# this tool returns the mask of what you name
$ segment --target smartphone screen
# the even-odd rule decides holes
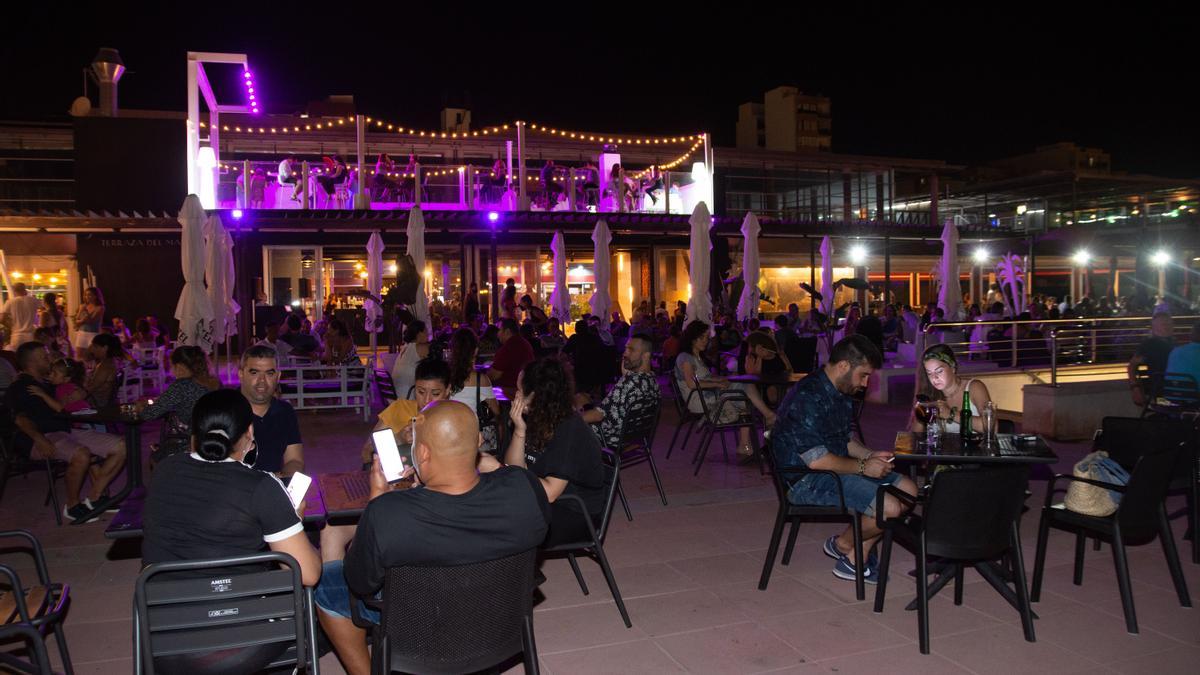
[[[399,452],[395,437],[391,429],[386,428],[373,432],[372,436],[376,452],[380,458],[381,466],[386,480],[390,483],[400,479],[405,469],[403,459]]]
[[[294,473],[287,487],[288,494],[294,508],[298,508],[301,502],[304,498],[312,482],[310,477],[302,473]]]

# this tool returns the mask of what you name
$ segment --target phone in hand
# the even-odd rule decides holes
[[[302,473],[294,473],[286,489],[289,497],[294,508],[298,508],[305,496],[312,482],[312,478]]]
[[[376,452],[379,457],[385,480],[390,483],[398,481],[405,471],[404,461],[400,453],[394,434],[390,428],[386,428],[373,432],[372,437]]]

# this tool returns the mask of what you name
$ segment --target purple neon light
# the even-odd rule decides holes
[[[232,217],[236,220],[240,220],[243,216],[243,211],[240,209],[234,209],[231,213]]]
[[[487,215],[488,220],[493,223],[497,222],[499,218],[499,213],[494,211],[490,211]]]
[[[259,114],[259,109],[255,94],[254,82],[252,77],[252,73],[247,68],[244,72],[244,83],[248,91],[248,99],[252,114]]]

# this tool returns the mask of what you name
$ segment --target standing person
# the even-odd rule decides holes
[[[596,523],[604,509],[605,480],[599,439],[573,407],[573,384],[562,363],[556,359],[543,359],[532,363],[522,371],[510,414],[514,429],[505,456],[506,465],[527,468],[537,476],[551,506],[550,528],[543,545],[547,547],[588,538],[589,534],[580,512],[573,502],[558,501],[563,494],[576,495],[583,500],[588,515]],[[500,464],[495,458],[483,454],[479,461],[480,472],[498,471]]]
[[[266,346],[254,346],[243,353],[239,367],[240,391],[251,406],[257,450],[245,462],[256,469],[276,474],[282,478],[290,478],[293,474],[304,470],[304,458],[302,441],[295,411],[289,403],[275,397],[279,379],[279,373],[276,352]]]
[[[415,370],[418,363],[430,355],[431,350],[428,333],[425,323],[419,320],[414,320],[407,325],[402,337],[405,344],[400,354],[393,364],[391,376],[398,397],[407,398],[415,382]]]
[[[518,376],[521,370],[536,359],[531,345],[520,334],[516,321],[510,318],[501,320],[499,334],[500,346],[493,358],[493,363],[488,375],[494,385],[502,388],[506,394],[516,389]]]
[[[10,322],[9,345],[14,349],[27,342],[33,341],[38,319],[39,301],[28,293],[25,283],[18,282],[12,285],[12,295],[0,309],[0,318]]]
[[[58,415],[47,400],[54,400],[54,392],[46,381],[51,366],[45,347],[40,343],[31,341],[19,346],[16,355],[20,375],[5,391],[4,406],[13,413],[17,431],[13,443],[15,452],[36,459],[49,458],[67,462],[64,516],[77,524],[95,521],[108,505],[102,498],[106,487],[121,469],[125,462],[126,448],[122,437],[88,430],[72,429],[68,418]],[[93,455],[103,458],[103,462],[91,476],[91,487],[88,495],[81,497],[84,480],[88,473]]]
[[[478,288],[476,283],[472,282],[469,287],[464,307],[464,319],[468,322],[472,322],[476,317],[481,315]]]
[[[57,302],[59,296],[51,291],[43,295],[42,306],[39,310],[39,327],[47,330],[56,344],[61,343],[66,338],[66,327],[63,313]]]
[[[143,419],[152,420],[165,418],[165,442],[154,449],[151,458],[156,464],[166,457],[189,449],[188,439],[195,404],[205,395],[221,388],[219,380],[210,373],[207,357],[201,348],[193,346],[180,346],[173,351],[170,358],[171,370],[174,380],[161,395],[152,402],[142,401],[137,404],[137,409]]]
[[[321,574],[320,558],[305,534],[301,520],[305,503],[295,509],[278,478],[248,467],[256,440],[250,404],[234,390],[224,390],[207,394],[196,403],[192,435],[194,451],[166,458],[154,471],[144,511],[143,564],[252,555],[268,550],[288,554],[299,563],[303,585],[315,586]],[[218,672],[257,673],[285,651],[288,643],[270,643],[219,652],[155,658],[155,668],[168,672],[197,673]],[[247,569],[230,569],[231,573],[259,572],[271,568],[252,566]]]
[[[974,432],[982,432],[984,428],[981,412],[990,400],[990,394],[984,382],[974,379],[965,379],[958,375],[959,365],[952,349],[944,344],[938,344],[928,348],[922,356],[922,369],[918,371],[916,395],[937,403],[939,416],[945,423],[946,433],[961,434],[959,414],[964,392],[970,392],[971,427]],[[925,432],[925,425],[914,417],[910,427],[913,432]]]
[[[916,495],[916,484],[892,470],[891,452],[874,452],[852,438],[853,403],[852,395],[866,388],[871,374],[882,365],[882,356],[865,336],[852,335],[836,343],[825,366],[793,387],[780,405],[778,420],[773,430],[771,445],[778,465],[797,465],[838,474],[836,479],[825,473],[809,473],[794,484],[788,494],[789,501],[796,504],[840,506],[859,513],[864,552],[870,550],[882,533],[875,521],[876,492],[881,485],[893,485],[911,495]],[[859,562],[854,546],[853,527],[848,526],[840,535],[834,535],[824,542],[823,553],[837,561],[832,574],[841,579],[854,580]],[[905,510],[900,501],[889,495],[884,498],[884,517],[898,518]],[[871,554],[862,570],[865,583],[876,584],[879,576]]]
[[[76,351],[82,355],[90,349],[93,338],[100,334],[100,329],[104,319],[105,307],[102,291],[95,287],[90,287],[85,290],[83,304],[77,309],[73,319],[73,326],[75,334],[72,344]]]
[[[502,319],[516,319],[517,301],[516,296],[517,292],[514,279],[508,278],[501,295],[500,310]]]

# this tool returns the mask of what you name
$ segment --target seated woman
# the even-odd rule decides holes
[[[103,333],[94,337],[91,344],[90,353],[96,365],[86,379],[84,388],[88,393],[90,403],[97,409],[102,409],[117,403],[117,374],[127,357],[117,336],[111,334]]]
[[[959,415],[964,391],[970,392],[971,427],[977,434],[984,430],[981,412],[991,399],[986,384],[976,379],[965,380],[958,375],[958,362],[952,349],[942,343],[928,348],[922,356],[922,368],[918,370],[916,394],[919,400],[923,396],[937,404],[939,417],[945,421],[945,432],[956,434],[961,432]],[[926,426],[914,416],[910,427],[913,432],[923,432]]]
[[[675,361],[674,377],[690,411],[697,413],[704,412],[699,396],[705,396],[708,408],[716,423],[731,423],[748,412],[742,400],[732,400],[719,405],[718,390],[734,389],[741,392],[762,415],[768,427],[774,424],[775,415],[763,401],[755,385],[732,384],[725,378],[713,376],[702,355],[707,348],[710,340],[708,324],[695,319],[686,327],[680,341],[680,351]],[[742,427],[738,429],[739,437],[738,455],[748,456],[754,452],[750,440],[750,427]],[[698,380],[699,392],[693,394]]]
[[[522,371],[510,413],[514,427],[505,456],[506,464],[527,468],[539,478],[552,508],[550,528],[543,546],[549,547],[564,543],[588,540],[590,535],[576,503],[560,501],[563,494],[581,497],[594,524],[598,523],[605,505],[605,473],[602,465],[600,440],[573,407],[574,388],[569,374],[558,359],[548,358],[533,362]],[[498,468],[500,462],[488,455],[481,455],[479,469],[485,472]]]
[[[210,392],[220,389],[221,383],[210,373],[207,357],[201,348],[193,346],[180,346],[173,351],[170,358],[172,375],[175,379],[159,397],[152,402],[146,401],[137,403],[137,408],[143,419],[152,420],[165,418],[160,442],[151,455],[151,461],[156,465],[168,456],[187,450],[190,445],[190,428],[194,407],[201,398]]]
[[[327,365],[335,366],[348,365],[361,365],[361,361],[357,353],[355,344],[345,323],[337,319],[332,319],[326,325],[326,330],[324,340],[325,349],[323,359]]]
[[[237,389],[227,389],[208,393],[196,403],[192,420],[192,452],[175,454],[161,462],[153,474],[144,511],[143,564],[251,555],[269,550],[288,554],[298,561],[305,586],[315,586],[321,574],[321,560],[304,532],[300,516],[305,506],[294,509],[282,484],[274,475],[250,469],[244,457],[254,451],[253,415],[249,403]],[[164,673],[258,672],[287,649],[286,642],[210,653],[156,658],[155,670]],[[229,569],[232,574],[260,571],[257,567]]]
[[[496,448],[496,439],[497,425],[493,423],[483,424],[489,420],[496,420],[501,412],[495,396],[492,383],[485,373],[477,371],[475,367],[480,343],[470,328],[459,328],[453,335],[450,341],[451,356],[450,361],[450,400],[461,402],[466,405],[480,417],[481,404],[486,405],[487,412],[483,413],[481,420],[482,450],[493,453]]]

